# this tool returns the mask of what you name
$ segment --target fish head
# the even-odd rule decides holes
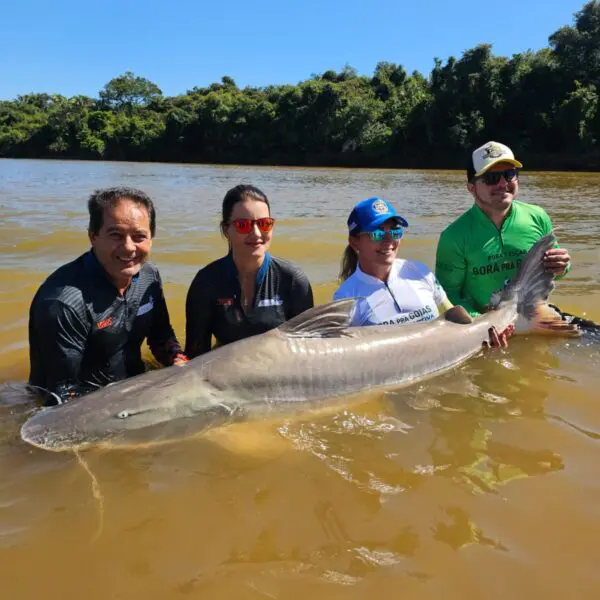
[[[154,371],[113,384],[59,406],[43,409],[25,422],[21,428],[21,438],[29,444],[46,450],[57,451],[76,450],[92,446],[116,446],[147,445],[182,438],[231,421],[239,409],[238,403],[226,399],[221,393],[190,369],[184,376],[177,366]]]

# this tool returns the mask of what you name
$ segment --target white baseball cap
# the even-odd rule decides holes
[[[517,168],[522,168],[522,163],[515,159],[513,152],[508,146],[494,141],[489,141],[472,152],[472,156],[473,170],[472,177],[479,177],[494,165],[503,162],[511,164]]]

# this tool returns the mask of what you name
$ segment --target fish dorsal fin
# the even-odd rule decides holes
[[[349,327],[356,305],[356,298],[350,298],[323,304],[307,310],[286,322],[277,328],[283,335],[295,337],[332,337],[344,335],[343,330]]]
[[[444,318],[448,321],[459,324],[469,324],[473,322],[473,319],[463,306],[459,305],[455,305],[444,313]]]

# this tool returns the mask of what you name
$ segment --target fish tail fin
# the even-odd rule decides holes
[[[519,267],[518,273],[512,280],[498,295],[490,308],[501,308],[510,304],[516,304],[516,310],[518,314],[528,320],[535,320],[539,305],[545,303],[554,288],[553,274],[545,270],[543,260],[544,253],[555,245],[556,239],[552,232],[540,239],[534,244]]]
[[[515,328],[517,333],[531,332],[568,336],[576,336],[580,335],[579,329],[574,325],[562,319],[560,313],[549,306],[547,301],[554,288],[554,277],[552,272],[546,271],[543,262],[543,258],[546,251],[555,246],[556,241],[555,234],[551,232],[540,239],[532,246],[519,268],[517,275],[497,296],[493,308],[500,308],[511,304],[516,305],[517,319]]]

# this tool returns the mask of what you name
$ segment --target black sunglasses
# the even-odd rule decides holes
[[[518,179],[518,169],[513,168],[502,171],[497,171],[487,172],[477,178],[483,181],[487,185],[491,186],[496,185],[500,182],[501,177],[503,177],[507,183],[511,182],[516,179]]]

